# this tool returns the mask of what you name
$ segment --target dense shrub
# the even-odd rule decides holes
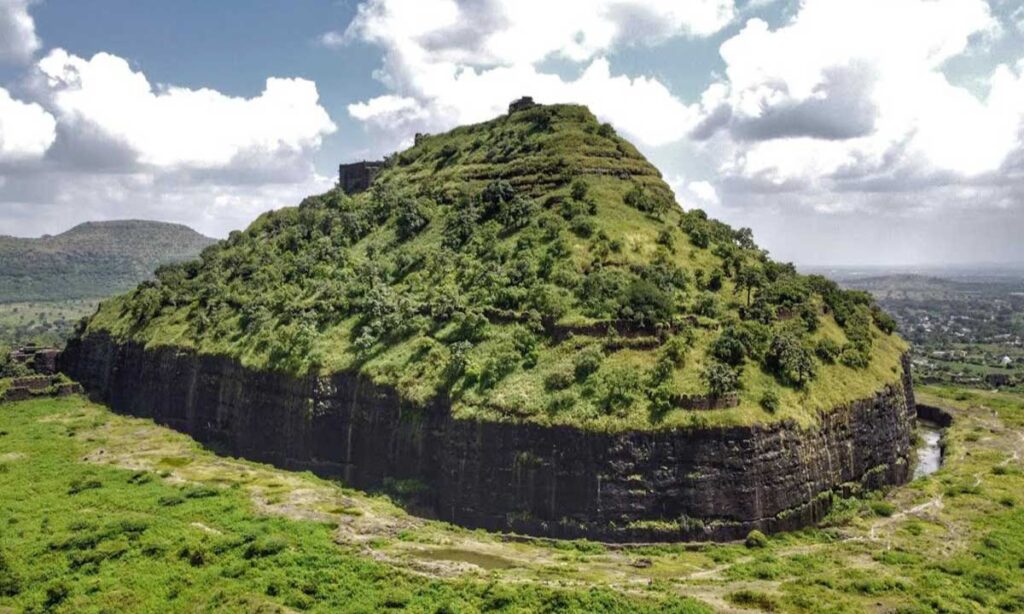
[[[623,318],[633,321],[640,325],[649,326],[669,322],[674,311],[672,299],[666,293],[653,283],[643,279],[635,279],[627,287],[621,302],[619,313]]]
[[[726,595],[727,601],[743,608],[754,609],[764,612],[773,612],[780,609],[780,605],[774,596],[764,592],[750,589],[742,589]]]
[[[0,378],[15,377],[19,377],[31,374],[31,369],[25,364],[9,359],[9,348],[0,346]]]
[[[551,395],[546,407],[546,409],[549,413],[554,414],[565,412],[571,410],[574,406],[576,402],[576,397],[571,391],[561,391]]]
[[[764,533],[756,529],[749,532],[744,543],[747,548],[755,549],[756,548],[765,548],[768,544],[768,539]]]
[[[667,341],[658,354],[650,375],[650,382],[651,386],[658,386],[671,380],[672,375],[676,368],[682,366],[685,362],[686,347],[683,339],[676,337]]]
[[[652,263],[641,267],[634,268],[641,278],[652,283],[656,286],[667,291],[676,290],[681,291],[686,289],[688,285],[688,277],[686,271],[670,261],[659,259]]]
[[[640,376],[635,369],[619,367],[603,371],[597,386],[597,401],[599,406],[605,413],[621,415],[632,407],[639,395],[642,385]]]
[[[701,248],[707,248],[710,243],[710,234],[705,226],[701,225],[696,225],[686,230],[694,246]]]
[[[570,194],[573,199],[579,201],[585,200],[588,194],[589,187],[586,181],[580,178],[576,178],[570,186]]]
[[[766,412],[774,414],[780,407],[780,400],[778,394],[773,390],[766,390],[762,396],[759,403]]]
[[[831,339],[826,337],[819,340],[815,347],[815,355],[824,362],[831,364],[837,361],[842,351],[841,347],[838,343]]]
[[[247,559],[269,557],[284,551],[288,546],[288,540],[281,536],[265,536],[257,538],[248,544],[243,555]]]
[[[747,348],[743,340],[740,336],[735,327],[726,327],[723,330],[711,345],[710,350],[711,355],[720,361],[733,366],[737,366],[742,364],[747,355]]]
[[[687,339],[685,333],[671,338],[663,345],[659,355],[664,357],[676,367],[680,367],[684,364],[688,347]]]
[[[843,347],[839,356],[839,362],[845,366],[852,368],[863,369],[869,365],[870,355],[867,349],[854,343],[846,343]]]
[[[571,386],[576,378],[574,370],[566,366],[561,366],[553,370],[546,375],[544,381],[545,388],[549,390],[562,390]]]
[[[622,298],[631,280],[632,275],[621,269],[613,267],[609,268],[602,268],[590,273],[583,281],[578,294],[587,314],[594,317],[605,318],[613,317],[619,313]]]
[[[895,332],[897,328],[897,324],[894,318],[883,310],[878,305],[873,305],[871,311],[874,322],[879,329],[886,334],[891,334]]]
[[[670,204],[662,198],[648,191],[644,185],[635,181],[632,187],[624,197],[624,203],[642,212],[655,216],[659,216],[666,212],[669,208]]]
[[[666,227],[661,230],[657,238],[657,243],[663,246],[673,253],[675,252],[675,240],[671,228]]]
[[[466,244],[472,236],[480,219],[480,215],[475,205],[468,199],[464,199],[458,205],[449,209],[442,232],[442,244],[446,247],[457,250]]]
[[[880,500],[876,501],[870,501],[869,506],[873,513],[882,517],[890,517],[895,513],[897,508],[893,503],[887,501]]]
[[[765,357],[765,367],[785,382],[799,387],[805,385],[816,376],[816,364],[813,354],[795,335],[783,332],[775,335],[772,339]]]
[[[598,346],[592,345],[584,348],[577,352],[573,360],[574,370],[574,374],[577,380],[582,381],[587,379],[588,377],[599,369],[604,358],[602,350]]]
[[[588,219],[580,217],[573,220],[570,224],[570,230],[577,236],[584,238],[588,238],[594,234],[596,228],[594,223]]]
[[[501,203],[497,216],[498,221],[504,225],[507,229],[519,229],[524,228],[530,224],[536,208],[534,201],[528,198],[517,195],[511,199]]]
[[[801,278],[794,275],[786,275],[767,285],[763,290],[764,297],[770,304],[793,311],[810,299],[811,290],[807,283]]]
[[[702,378],[709,390],[709,394],[713,397],[721,397],[730,392],[735,391],[738,387],[738,377],[736,371],[727,365],[716,361],[713,361],[705,367],[702,373]]]
[[[396,216],[396,234],[399,240],[407,240],[421,231],[429,223],[429,219],[427,209],[415,198],[407,197],[401,199],[398,204]]]
[[[702,316],[710,318],[714,318],[718,316],[720,311],[720,306],[718,298],[714,294],[707,292],[702,292],[697,298],[692,308],[693,313]]]
[[[722,270],[715,269],[708,275],[704,284],[704,289],[711,292],[717,292],[721,290],[723,286],[723,281],[724,275]]]
[[[516,192],[509,182],[502,180],[497,180],[487,184],[480,194],[479,198],[482,204],[486,216],[495,215],[498,211],[502,203],[509,202],[516,196]]]

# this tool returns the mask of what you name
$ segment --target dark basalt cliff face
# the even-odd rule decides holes
[[[817,428],[803,429],[793,424],[654,432],[596,433],[572,428],[453,420],[445,398],[421,409],[402,404],[396,393],[352,374],[299,378],[250,370],[227,358],[197,355],[173,349],[145,350],[137,344],[121,344],[100,333],[72,341],[60,359],[60,368],[116,411],[151,418],[237,456],[341,479],[357,488],[378,488],[386,478],[417,480],[426,486],[426,501],[438,518],[465,526],[546,536],[621,541],[740,538],[753,528],[770,531],[795,529],[820,519],[830,507],[829,493],[858,483],[870,488],[907,481],[915,407],[906,360],[901,385],[887,386],[870,397],[821,415]]]

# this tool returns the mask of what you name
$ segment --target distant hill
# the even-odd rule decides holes
[[[907,274],[906,273],[865,277],[839,277],[839,283],[845,287],[869,292],[885,305],[887,301],[909,300],[914,301],[943,300],[966,300],[982,296],[1003,296],[1024,290],[1024,281],[1007,277],[986,277],[982,275],[975,276],[969,281],[963,278],[951,278],[929,275]]]
[[[152,275],[156,268],[162,264],[195,258],[202,249],[216,241],[183,225],[150,221],[125,220],[83,223],[59,235],[34,238],[0,237],[0,303],[104,297],[126,291]]]

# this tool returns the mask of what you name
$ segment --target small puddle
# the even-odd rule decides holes
[[[516,567],[515,561],[498,556],[452,548],[438,549],[414,552],[415,557],[426,560],[461,562],[472,564],[486,570],[498,570]]]
[[[916,449],[917,461],[914,471],[913,478],[915,479],[929,475],[935,472],[940,468],[942,460],[942,452],[939,444],[943,429],[937,423],[918,418],[917,423],[917,431],[921,441]]]

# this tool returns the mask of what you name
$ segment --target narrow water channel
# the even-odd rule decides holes
[[[917,423],[917,430],[920,441],[916,449],[917,461],[914,470],[913,478],[915,479],[929,475],[935,472],[940,468],[942,459],[942,452],[939,444],[943,429],[937,423],[918,418]]]

